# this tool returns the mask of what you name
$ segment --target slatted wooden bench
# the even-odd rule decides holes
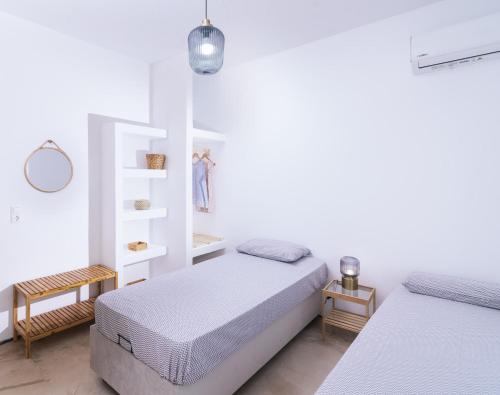
[[[118,278],[116,272],[102,265],[95,265],[88,267],[70,271],[14,284],[13,289],[13,338],[16,342],[19,334],[24,338],[26,359],[31,357],[31,343],[40,339],[94,319],[94,298],[83,301],[35,316],[30,316],[30,305],[35,300],[58,294],[87,285],[98,282],[98,294],[103,293],[103,282],[110,279],[114,279],[114,288],[117,289]],[[18,294],[24,296],[26,308],[26,319],[18,321]]]

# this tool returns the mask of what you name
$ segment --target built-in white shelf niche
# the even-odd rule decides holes
[[[167,170],[154,170],[150,169],[132,168],[123,168],[121,173],[124,178],[167,178]]]
[[[193,142],[200,143],[204,141],[206,142],[213,143],[222,143],[226,142],[226,135],[221,133],[217,132],[210,131],[197,128],[193,128],[192,130],[192,134]]]
[[[219,241],[215,241],[205,245],[194,246],[193,248],[192,255],[193,258],[208,254],[225,249],[227,245],[227,240],[221,240]]]
[[[222,133],[196,128],[190,129],[190,139],[188,139],[188,143],[193,152],[202,151],[206,149],[210,150],[210,158],[216,163],[215,172],[213,178],[214,183],[215,209],[213,213],[205,213],[196,211],[193,206],[191,222],[191,226],[187,226],[189,244],[191,247],[191,261],[194,263],[204,259],[205,254],[207,258],[213,256],[213,253],[223,252],[227,245],[227,241],[222,233],[221,219],[219,214],[222,209],[221,205],[223,200],[221,196],[222,190],[220,186],[224,171],[224,159],[226,136]],[[194,233],[202,236],[206,235],[205,242],[193,242]],[[192,167],[191,165],[187,173],[190,180],[192,177]],[[189,201],[192,202],[192,196],[188,196]],[[193,258],[203,258],[197,259],[193,262]]]
[[[122,213],[122,221],[130,221],[150,219],[159,218],[163,218],[167,217],[167,208],[151,208],[147,210],[138,210],[131,208],[133,209],[124,209]]]
[[[104,125],[102,135],[102,249],[103,263],[118,272],[119,286],[123,286],[136,281],[150,278],[150,262],[156,258],[165,256],[168,251],[165,241],[157,240],[151,221],[166,221],[168,212],[165,201],[155,201],[156,194],[151,191],[166,188],[167,178],[167,170],[153,170],[147,168],[146,153],[164,153],[158,149],[167,138],[167,130],[124,122],[109,122]],[[128,242],[143,241],[148,242],[148,249],[140,251],[131,251],[127,249]],[[149,199],[151,204],[150,210],[135,210],[134,200]]]
[[[166,255],[167,251],[167,247],[163,245],[158,245],[150,244],[146,250],[138,251],[134,251],[128,250],[127,245],[123,245],[122,265],[128,265],[149,260]]]

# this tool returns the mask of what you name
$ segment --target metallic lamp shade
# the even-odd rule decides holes
[[[188,36],[189,62],[193,71],[198,74],[215,74],[221,69],[223,64],[225,39],[223,34],[219,29],[209,24],[200,26],[192,30]]]

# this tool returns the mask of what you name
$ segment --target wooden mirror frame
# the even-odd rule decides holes
[[[42,145],[33,151],[28,157],[25,162],[24,169],[24,174],[27,181],[34,189],[44,193],[53,193],[58,192],[64,189],[69,185],[72,180],[73,176],[73,165],[71,160],[64,150],[61,149],[54,141],[49,139],[50,140],[45,141]],[[45,190],[38,187],[33,184],[30,179],[28,173],[28,164],[30,160],[37,152],[42,150],[53,150],[58,152],[64,156],[68,162],[70,167],[70,175],[66,183],[60,188],[56,190]],[[48,144],[51,144],[55,147],[47,147]]]

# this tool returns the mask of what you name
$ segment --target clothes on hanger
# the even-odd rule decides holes
[[[215,207],[214,200],[213,175],[215,167],[215,163],[210,158],[210,150],[206,150],[201,156],[196,151],[193,155],[193,204],[197,211],[208,213],[213,212]]]
[[[208,202],[208,206],[205,211],[203,209],[199,211],[202,211],[210,213],[214,212],[215,207],[215,203],[214,186],[213,178],[215,167],[215,163],[211,161],[207,161],[209,162],[206,162],[206,176],[207,182]]]
[[[193,176],[193,202],[194,206],[198,209],[204,209],[208,210],[209,202],[208,190],[207,179],[207,172],[206,165],[203,160],[199,160],[193,164],[192,174]]]

